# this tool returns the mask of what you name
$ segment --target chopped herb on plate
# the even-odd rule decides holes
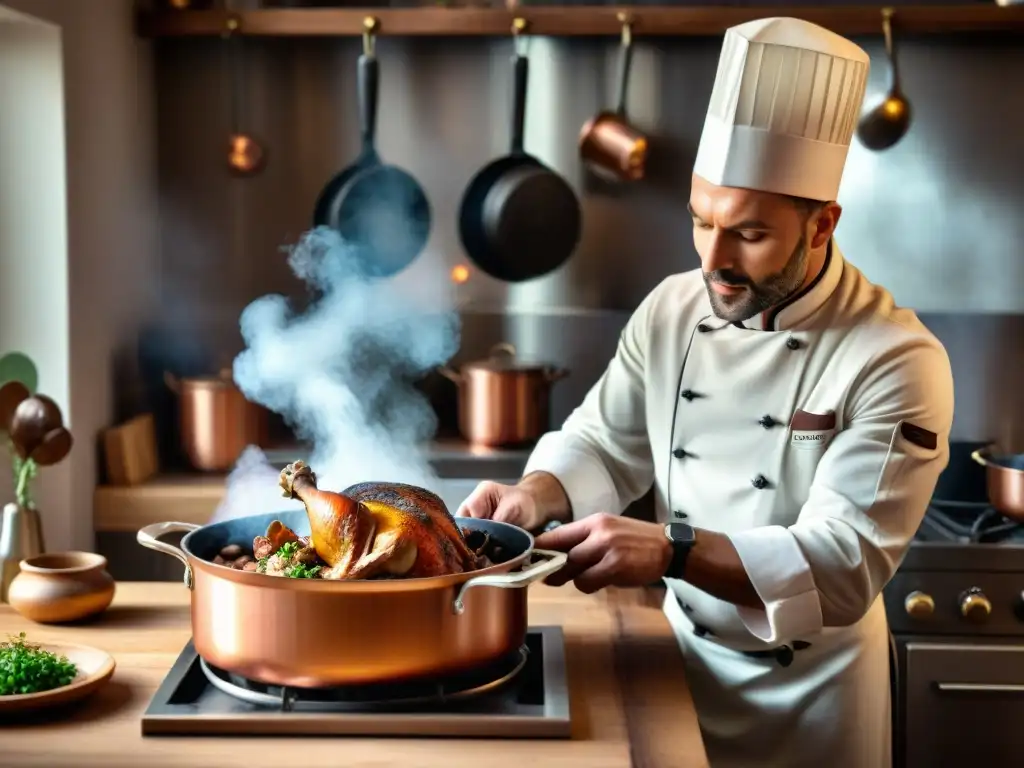
[[[37,646],[26,643],[24,631],[19,636],[0,644],[0,695],[17,695],[43,692],[71,684],[77,674],[77,667],[64,656],[58,656]]]

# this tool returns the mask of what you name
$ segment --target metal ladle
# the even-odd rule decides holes
[[[239,175],[246,176],[253,175],[262,170],[265,160],[265,150],[252,135],[241,130],[240,124],[244,110],[243,52],[241,39],[235,34],[239,30],[240,22],[233,16],[228,19],[224,35],[228,48],[231,85],[231,109],[232,131],[229,137],[227,160],[229,169]]]
[[[882,24],[886,51],[890,66],[890,86],[885,99],[860,119],[857,131],[858,138],[862,144],[870,150],[879,151],[889,148],[896,144],[908,131],[912,116],[910,103],[901,90],[896,52],[892,30],[892,19],[894,12],[892,8],[883,8],[882,13]]]

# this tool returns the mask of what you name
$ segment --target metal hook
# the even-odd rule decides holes
[[[231,14],[226,17],[224,28],[222,32],[222,36],[225,40],[230,38],[241,30],[241,18],[236,14]]]
[[[887,55],[894,70],[897,66],[894,59],[894,50],[893,29],[892,21],[895,15],[895,10],[891,7],[884,7],[881,12],[883,37]]]
[[[516,17],[513,21],[511,30],[513,37],[515,49],[520,56],[525,48],[525,44],[520,42],[522,40],[522,36],[526,31],[528,27],[528,23],[526,19],[521,17]]]
[[[378,19],[369,16],[364,18],[363,23],[363,47],[364,55],[368,57],[373,57],[375,52],[375,32],[379,29],[380,23]]]
[[[622,26],[621,35],[621,43],[622,47],[627,48],[632,45],[632,33],[633,17],[629,14],[625,12],[618,12],[617,19]]]

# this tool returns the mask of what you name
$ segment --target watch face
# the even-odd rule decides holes
[[[674,542],[683,543],[692,543],[694,539],[694,532],[692,527],[686,523],[674,522],[666,525],[665,530],[667,538]]]

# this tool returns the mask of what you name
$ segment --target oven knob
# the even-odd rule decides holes
[[[992,606],[989,600],[980,589],[975,586],[961,594],[960,603],[960,610],[963,617],[971,621],[983,621],[988,617],[992,610]]]
[[[929,594],[919,591],[914,591],[907,596],[904,603],[905,609],[907,614],[914,618],[925,618],[929,616],[933,613],[935,606],[934,600]]]

